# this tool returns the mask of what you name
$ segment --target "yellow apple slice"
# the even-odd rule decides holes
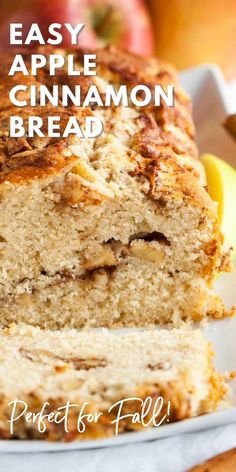
[[[221,225],[221,228],[226,240],[226,243],[233,247],[233,256],[236,256],[236,170],[224,161],[211,154],[205,154],[200,158],[205,168],[209,193],[213,200],[218,202],[218,211],[219,221]]]

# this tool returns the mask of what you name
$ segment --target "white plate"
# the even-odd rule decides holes
[[[220,70],[214,66],[203,66],[181,73],[181,81],[186,91],[190,93],[193,99],[194,117],[197,128],[197,140],[201,152],[213,152],[235,165],[236,161],[236,146],[221,125],[229,109],[227,103],[227,88]],[[128,433],[108,439],[67,443],[51,443],[43,441],[0,441],[0,452],[28,452],[51,451],[78,449],[83,449],[113,446],[134,442],[146,441],[182,433],[210,428],[236,421],[236,382],[234,382],[232,396],[232,407],[226,410],[163,426],[159,428],[148,429],[141,432]],[[216,354],[215,363],[217,369],[222,372],[236,369],[236,316],[235,318],[211,323],[204,329],[207,338],[213,342]],[[222,275],[217,281],[216,288],[229,307],[236,303],[236,267],[234,273]]]

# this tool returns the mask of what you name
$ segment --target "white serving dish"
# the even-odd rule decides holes
[[[227,95],[227,87],[220,71],[216,66],[206,65],[183,72],[180,77],[183,87],[192,95],[194,117],[197,129],[197,140],[201,152],[212,152],[236,166],[236,144],[223,128],[221,124],[228,112],[233,110],[229,105],[229,99]],[[115,446],[127,443],[145,441],[183,433],[206,429],[236,421],[236,380],[232,384],[232,393],[231,397],[232,407],[218,412],[156,428],[148,429],[140,432],[128,433],[113,438],[89,441],[80,441],[69,443],[51,443],[43,441],[25,441],[5,440],[0,441],[0,452],[24,452],[57,451]],[[212,341],[216,353],[215,364],[217,369],[222,372],[236,370],[236,318],[210,323],[204,330],[208,339]],[[229,307],[236,303],[236,266],[235,272],[223,275],[216,281],[216,289]],[[235,225],[236,223],[236,211],[235,213]]]

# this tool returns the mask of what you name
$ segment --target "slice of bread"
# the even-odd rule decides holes
[[[156,424],[167,414],[164,422],[180,420],[216,410],[221,401],[226,396],[227,388],[222,376],[215,372],[212,362],[212,349],[199,330],[156,330],[116,333],[105,330],[79,331],[73,330],[49,331],[25,325],[13,325],[0,331],[0,438],[39,438],[53,440],[66,440],[96,438],[114,434],[116,425],[113,421],[124,414],[129,416],[119,422],[117,429],[122,432],[143,428],[143,424],[132,422],[132,413],[142,414],[141,401],[151,397],[151,409],[144,419],[146,425],[149,419],[151,426],[157,400],[159,396],[163,396],[163,405],[156,420]],[[49,402],[43,413],[48,414],[65,405],[68,401],[79,406],[70,409],[67,433],[64,423],[56,424],[45,419],[46,427],[44,433],[39,433],[38,424],[26,417],[26,413],[40,412],[45,402]],[[90,423],[84,419],[86,426],[84,433],[78,432],[77,423],[80,409],[86,401],[85,413],[101,413],[98,421]],[[19,419],[12,422],[14,434],[10,434],[10,420],[19,415]],[[18,398],[17,406],[12,417],[13,404],[7,405]],[[112,406],[125,399],[120,412],[118,410],[120,405]],[[19,401],[27,403],[27,412],[22,414],[25,405]]]
[[[81,108],[25,107],[17,109],[10,105],[8,94],[14,80],[6,74],[12,55],[1,61],[2,82],[0,120],[0,291],[1,323],[7,326],[11,322],[19,321],[45,327],[74,327],[139,325],[144,326],[166,323],[178,326],[182,320],[197,320],[205,317],[222,318],[226,313],[224,305],[211,289],[211,283],[217,272],[229,269],[229,258],[218,226],[217,209],[207,192],[203,167],[198,160],[189,99],[179,87],[175,73],[170,66],[156,59],[140,58],[110,48],[97,51],[97,77],[68,77],[65,69],[53,79],[46,68],[38,77],[25,77],[18,73],[16,82],[31,85],[45,84],[50,88],[52,82],[70,85],[80,84],[85,94],[89,85],[95,83],[102,92],[107,84],[126,84],[128,88],[141,83],[149,86],[175,84],[175,107],[168,107],[163,103],[157,108],[152,103],[145,108],[133,107]],[[69,116],[76,116],[82,125],[87,114],[100,117],[104,124],[104,133],[96,139],[83,139],[73,136],[66,138],[22,138],[14,139],[9,137],[9,117],[13,114],[26,118],[33,113],[46,120],[49,115],[59,115],[65,125]],[[83,51],[76,51],[76,65],[82,65]],[[26,52],[24,56],[26,64],[30,64],[30,56]],[[28,90],[20,97],[28,99]]]

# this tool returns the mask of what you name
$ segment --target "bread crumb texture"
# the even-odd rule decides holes
[[[207,192],[204,171],[198,159],[189,97],[179,87],[175,72],[169,65],[154,58],[139,58],[111,48],[97,51],[97,77],[68,77],[65,70],[61,70],[56,77],[51,77],[46,67],[36,76],[23,77],[19,72],[13,78],[6,75],[13,56],[6,56],[1,62],[0,156],[0,290],[1,324],[7,325],[14,320],[50,328],[67,327],[154,325],[168,323],[175,327],[187,320],[224,317],[227,313],[222,302],[210,288],[217,272],[230,269],[229,256],[218,226],[217,209]],[[141,83],[153,87],[157,83],[165,87],[169,84],[175,84],[175,107],[167,107],[164,102],[158,108],[152,103],[144,108],[132,106],[79,108],[75,107],[25,107],[17,109],[9,102],[9,89],[16,83],[31,85],[45,84],[49,87],[56,82],[72,86],[80,84],[84,95],[91,84],[96,84],[101,92],[109,83],[117,87],[124,83],[128,88]],[[83,127],[86,116],[98,116],[104,124],[104,133],[96,139],[82,139],[72,135],[67,138],[9,138],[9,117],[13,114],[26,118],[33,113],[45,119],[51,115],[60,116],[63,127],[70,116],[76,116]],[[74,51],[78,67],[82,67],[83,50]],[[26,51],[23,56],[27,65],[31,61]],[[27,98],[27,90],[20,98]]]

